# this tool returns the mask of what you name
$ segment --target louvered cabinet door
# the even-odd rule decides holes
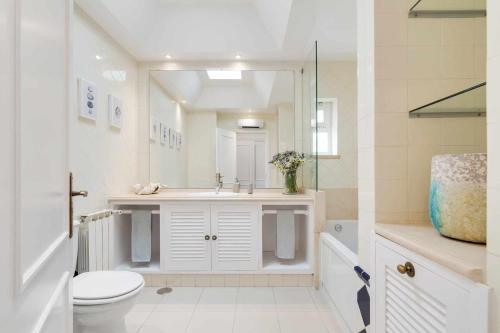
[[[211,206],[212,224],[212,234],[216,239],[212,241],[212,264],[213,270],[222,271],[251,270],[258,270],[259,239],[258,235],[259,225],[258,221],[259,213],[259,209],[258,205],[251,204],[245,205],[219,204],[215,204]]]
[[[441,274],[430,270],[425,266],[405,257],[377,242],[376,247],[376,264],[375,293],[376,332],[405,333],[447,333],[475,332],[468,320],[471,316],[468,305],[471,300],[470,293],[446,278]],[[411,261],[415,268],[415,277],[410,277],[406,274],[402,274],[397,270],[397,266]]]
[[[163,264],[163,270],[170,271],[207,271],[211,269],[211,244],[210,240],[205,238],[210,237],[210,206],[207,204],[196,204],[162,205],[161,210],[161,227],[162,231],[161,252]]]

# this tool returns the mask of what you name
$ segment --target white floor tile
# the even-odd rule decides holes
[[[328,332],[321,319],[317,311],[310,311],[302,312],[299,316],[296,311],[291,311],[289,312],[278,312],[279,321],[281,332],[286,333],[328,333]]]
[[[276,311],[269,310],[265,311],[253,311],[247,312],[243,311],[239,311],[236,313],[233,333],[280,333],[280,329],[278,319],[278,315]]]
[[[173,287],[172,293],[165,294],[158,305],[155,309],[155,311],[193,311],[200,299],[200,297],[203,291],[203,288],[177,287]]]
[[[188,327],[192,314],[191,310],[186,312],[153,312],[147,319],[138,333],[184,333]]]
[[[234,311],[202,311],[196,310],[193,314],[189,326],[187,330],[188,333],[232,333],[233,328],[234,316]]]
[[[268,288],[240,287],[238,292],[237,301],[237,311],[245,311],[252,310],[261,311],[272,309],[270,310],[275,310],[276,308],[274,293],[272,288]]]
[[[311,288],[309,289],[308,289],[311,296],[319,312],[320,311],[336,311],[336,308],[330,298],[323,289],[317,290],[313,288]]]
[[[143,312],[129,312],[125,317],[125,333],[137,333],[150,314],[150,312],[141,311]],[[109,333],[124,333],[123,329],[124,329],[122,325],[116,325],[116,327],[110,329]]]
[[[274,289],[277,306],[277,311],[317,311],[315,304],[306,287],[278,287]]]
[[[214,311],[223,310],[223,311],[230,310],[234,310],[236,307],[236,301],[238,292],[238,288],[221,288],[216,287],[212,288],[208,288],[204,289],[202,293],[197,307],[195,308],[198,310],[216,310]]]
[[[318,312],[321,318],[323,323],[327,329],[329,333],[350,333],[350,331],[343,320],[337,312],[329,311],[320,311],[322,312]]]
[[[147,287],[143,289],[138,297],[132,310],[132,312],[143,311],[150,311],[154,310],[157,305],[162,299],[164,295],[159,295],[155,292],[160,288],[152,287]]]

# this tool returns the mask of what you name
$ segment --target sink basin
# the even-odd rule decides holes
[[[212,191],[213,192],[198,192],[192,193],[192,196],[199,197],[233,197],[238,196],[238,193],[228,192],[222,192],[216,193]]]

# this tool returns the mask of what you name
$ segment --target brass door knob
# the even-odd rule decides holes
[[[415,269],[412,263],[411,262],[407,262],[403,265],[401,264],[397,266],[397,269],[400,274],[405,274],[409,276],[410,277],[414,277],[415,275]]]
[[[217,236],[215,235],[213,235],[212,238],[212,240],[215,240],[213,241],[217,240]]]
[[[208,240],[206,241],[210,240],[210,236],[209,235],[205,235],[204,239],[205,237],[205,240]]]

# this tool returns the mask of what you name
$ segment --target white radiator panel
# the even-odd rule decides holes
[[[110,270],[110,228],[111,218],[107,217],[96,221],[92,221],[81,225],[79,234],[78,257],[78,263],[77,268],[79,273],[93,271]]]

